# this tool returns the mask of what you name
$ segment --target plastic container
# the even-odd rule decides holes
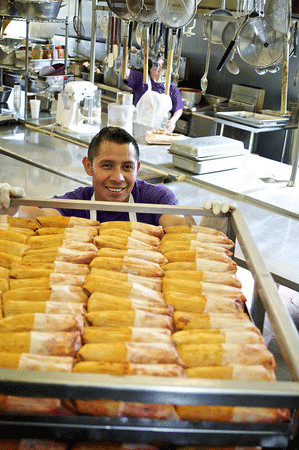
[[[49,44],[47,44],[44,49],[43,55],[43,59],[52,59],[52,54]]]
[[[134,105],[120,105],[116,103],[108,103],[108,126],[116,126],[125,129],[128,133],[133,134],[133,125],[135,109]]]
[[[63,59],[64,57],[64,50],[62,46],[61,45],[57,45],[59,46],[56,46],[55,51],[55,58],[58,59]]]
[[[131,93],[121,92],[117,92],[116,103],[120,105],[133,105],[133,94]]]
[[[21,102],[21,86],[19,82],[18,82],[14,84],[13,91],[14,98],[13,99],[13,103],[15,111],[17,112],[20,110]]]
[[[101,123],[101,115],[102,111],[101,104],[101,93],[102,95],[101,89],[97,89],[97,90],[94,95],[93,104],[93,118],[96,123],[99,124]]]

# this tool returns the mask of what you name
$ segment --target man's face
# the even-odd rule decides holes
[[[95,193],[95,201],[127,202],[134,185],[140,165],[139,160],[137,162],[136,151],[132,143],[118,144],[113,142],[103,141],[100,145],[99,155],[94,158],[93,163],[86,157],[82,160],[86,173],[93,177],[93,185]]]

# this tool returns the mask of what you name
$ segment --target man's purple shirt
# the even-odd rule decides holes
[[[177,205],[177,200],[175,196],[169,189],[164,186],[151,184],[141,180],[136,180],[132,192],[135,203]],[[94,191],[93,187],[80,187],[75,190],[60,196],[55,196],[55,198],[74,200],[91,200]],[[115,221],[129,221],[129,214],[124,212],[97,211],[97,219],[100,222]],[[154,225],[158,225],[161,214],[141,213],[137,213],[137,219],[139,222],[148,223]],[[63,216],[73,216],[85,218],[90,218],[90,210],[63,209],[57,208]]]

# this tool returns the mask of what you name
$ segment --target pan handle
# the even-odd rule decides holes
[[[121,69],[121,73],[122,79],[125,79],[126,77],[126,72],[128,61],[128,39],[130,22],[126,20],[124,20],[124,24],[123,43],[123,55]]]
[[[175,38],[177,34],[177,30],[172,28],[170,38],[170,44],[168,52],[167,65],[166,75],[165,94],[169,94],[169,90],[171,82],[171,78],[173,59],[173,58]]]
[[[143,28],[143,44],[144,48],[143,59],[143,80],[144,84],[148,84],[148,57],[149,37],[149,27],[146,23]]]
[[[297,55],[297,41],[298,37],[297,32],[298,34],[297,27],[297,20],[294,27],[293,44],[294,49],[293,52],[293,56],[296,57]]]
[[[236,41],[237,40],[233,39],[228,46],[217,67],[215,68],[219,71],[221,71],[230,54],[232,50],[235,45]]]
[[[215,68],[219,71],[221,71],[230,54],[234,47],[241,31],[243,27],[247,21],[249,17],[256,15],[253,11],[254,7],[249,13],[245,15],[244,19],[239,27],[236,32],[233,38],[227,48],[217,67]]]

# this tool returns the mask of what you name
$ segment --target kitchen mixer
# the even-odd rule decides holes
[[[0,123],[8,122],[16,120],[15,119],[15,115],[16,115],[15,111],[9,108],[8,101],[10,94],[11,96],[12,89],[11,87],[5,86],[0,86]]]
[[[56,117],[56,124],[62,126],[62,128],[79,134],[96,134],[99,130],[99,124],[95,121],[93,121],[92,112],[92,108],[88,115],[88,116],[82,114],[80,110],[80,104],[86,97],[93,98],[97,87],[92,83],[88,81],[71,81],[66,84],[64,91],[58,94],[57,110]]]

